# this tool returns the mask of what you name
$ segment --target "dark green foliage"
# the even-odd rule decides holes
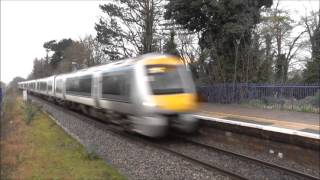
[[[99,159],[99,156],[97,152],[98,149],[96,145],[94,144],[92,144],[90,143],[87,148],[87,153],[88,151],[87,158],[90,160],[94,160]]]
[[[311,37],[313,42],[312,55],[312,56],[311,60],[307,62],[306,67],[303,74],[304,80],[307,83],[319,83],[320,81],[320,28],[318,25],[318,27],[314,33],[315,34]]]
[[[116,60],[122,58],[123,58],[121,52],[117,49],[121,47],[122,43],[121,38],[121,32],[120,27],[114,18],[111,18],[109,22],[107,21],[103,21],[101,18],[98,24],[96,24],[95,28],[97,32],[97,40],[101,43],[105,45],[105,48],[103,49],[104,53],[108,55],[110,60]],[[105,12],[107,8],[106,5],[104,6],[100,6],[101,9],[105,9],[103,11]],[[113,11],[115,10],[111,10],[109,11]]]
[[[265,57],[259,68],[257,77],[258,81],[256,82],[263,83],[270,83],[272,79],[273,71],[272,67],[273,63],[273,59],[271,52],[271,39],[272,41],[270,34],[266,34],[265,36],[264,34],[265,44],[265,51],[264,57]]]
[[[45,49],[53,51],[54,48],[55,50],[56,43],[57,45],[56,40],[50,40],[52,41],[45,42],[43,45],[43,46]]]
[[[14,79],[9,83],[8,88],[12,88],[17,89],[18,87],[18,83],[24,81],[25,81],[25,79],[21,77],[14,77],[16,78],[12,78]]]
[[[319,83],[320,81],[320,57],[319,57],[314,60],[309,61],[306,65],[306,69],[305,69],[303,74],[304,80],[307,83]]]
[[[248,70],[248,66],[256,61],[257,56],[249,50],[252,44],[253,39],[252,32],[255,27],[260,21],[260,12],[262,7],[270,7],[273,1],[271,0],[262,1],[256,0],[244,0],[242,1],[234,0],[170,0],[166,8],[165,18],[170,19],[174,19],[176,23],[193,32],[199,32],[201,35],[199,43],[202,49],[209,49],[211,58],[208,63],[209,63],[211,67],[217,66],[220,72],[219,74],[212,78],[216,81],[222,81],[226,82],[237,81],[247,81],[254,76],[249,76]],[[254,81],[252,78],[250,81]]]
[[[70,46],[71,46],[73,42],[74,41],[69,38],[70,39],[62,39],[61,41],[57,42],[54,40],[52,40],[48,42],[44,43],[43,47],[50,51],[53,51],[54,53],[51,58],[50,63],[53,67],[55,69],[59,63],[60,62],[63,60],[64,51]]]
[[[27,125],[31,125],[30,124],[36,115],[38,110],[36,107],[31,104],[31,102],[27,101],[27,103],[26,101],[22,107],[24,110],[24,119]]]
[[[86,36],[85,38],[77,41],[73,41],[72,39],[63,39],[58,42],[56,40],[52,40],[44,43],[43,46],[46,50],[47,53],[45,57],[41,58],[35,58],[33,62],[33,70],[27,79],[34,79],[46,77],[50,76],[54,74],[67,73],[77,69],[93,66],[105,62],[105,59],[102,51],[100,45],[96,39],[91,36]],[[49,55],[51,51],[52,52],[52,56]]]
[[[58,42],[56,40],[52,40],[44,43],[43,46],[46,50],[48,55],[44,58],[35,58],[33,62],[33,70],[31,74],[29,75],[28,79],[34,79],[46,77],[61,72],[59,69],[59,64],[61,64],[65,58],[65,56],[66,50],[74,44],[74,41],[69,38],[70,39],[63,39]],[[48,54],[50,51],[54,54],[50,57],[49,58]]]
[[[49,60],[41,58],[42,59],[35,58],[33,62],[33,70],[28,79],[33,79],[47,77],[54,73],[52,72],[53,68],[50,63]]]
[[[174,40],[175,34],[175,32],[173,31],[170,32],[170,37],[166,43],[165,42],[164,48],[164,52],[172,55],[179,56],[179,53],[177,49],[177,45]]]
[[[275,78],[278,83],[282,83],[286,82],[287,76],[288,66],[286,62],[285,56],[286,55],[282,54],[276,59],[275,66]]]
[[[203,31],[201,42],[202,45],[212,45],[212,42],[216,40],[222,40],[221,45],[226,46],[233,45],[233,40],[239,39],[251,30],[260,20],[260,8],[263,6],[269,6],[272,4],[272,0],[267,1],[251,0],[237,1],[239,0],[222,0],[218,1],[214,0],[170,0],[168,5],[166,7],[167,10],[165,16],[167,19],[171,18],[176,20],[176,22],[191,31]]]

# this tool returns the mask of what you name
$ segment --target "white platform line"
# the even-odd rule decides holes
[[[218,122],[236,125],[241,126],[248,127],[265,130],[268,131],[277,132],[291,135],[295,135],[305,137],[319,140],[320,138],[320,134],[305,132],[289,129],[271,126],[260,125],[256,124],[243,122],[235,121],[224,119],[211,117],[207,116],[199,115],[194,115],[194,117],[205,120]]]

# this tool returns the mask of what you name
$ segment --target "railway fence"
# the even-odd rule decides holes
[[[251,106],[264,108],[269,109],[276,109],[319,113],[320,97],[320,84],[264,84],[242,83],[235,84],[229,83],[225,83],[223,84],[215,84],[203,86],[198,86],[197,89],[200,97],[200,101],[211,103],[228,104],[238,104]]]

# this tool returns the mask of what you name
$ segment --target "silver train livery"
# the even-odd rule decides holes
[[[165,136],[171,127],[178,129],[184,132],[193,132],[197,130],[197,121],[192,115],[197,107],[197,101],[194,84],[190,73],[180,59],[174,56],[159,54],[148,54],[134,58],[123,60],[108,64],[88,68],[65,74],[61,74],[39,79],[21,82],[19,84],[19,88],[25,90],[32,94],[37,95],[65,106],[78,110],[95,117],[118,124],[128,130],[136,132],[140,134],[152,137],[158,137]]]

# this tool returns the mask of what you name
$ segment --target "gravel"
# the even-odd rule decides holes
[[[276,142],[271,141],[240,134],[212,128],[203,128],[199,131],[202,133],[198,136],[189,137],[189,138],[200,143],[217,147],[227,150],[250,156],[267,162],[272,163],[296,170],[305,173],[315,176],[320,176],[320,155],[319,151],[303,148],[297,146]]]
[[[116,168],[129,179],[180,179],[229,179],[229,177],[225,176],[219,172],[208,170],[199,165],[190,162],[180,157],[175,156],[169,153],[148,145],[139,141],[135,141],[131,139],[125,138],[109,131],[106,124],[96,121],[86,117],[80,118],[63,111],[61,109],[38,98],[32,97],[33,101],[41,104],[43,110],[52,116],[54,121],[55,121],[68,133],[88,149],[95,149],[96,153],[104,160]]]
[[[186,155],[197,159],[208,164],[223,168],[235,173],[240,174],[248,179],[275,179],[273,180],[282,179],[299,179],[289,174],[282,174],[282,172],[277,170],[270,169],[248,160],[244,160],[240,158],[228,155],[224,153],[218,152],[216,150],[212,150],[207,148],[199,147],[199,145],[187,142],[182,142],[178,141],[164,142],[163,145],[175,151],[182,153]]]

